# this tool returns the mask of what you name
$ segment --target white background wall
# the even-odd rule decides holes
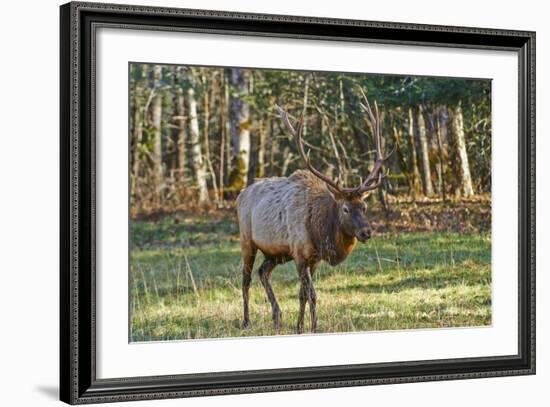
[[[58,403],[58,159],[58,37],[59,33],[58,0],[3,2],[0,29],[0,240],[0,375],[0,404],[42,406]],[[520,2],[465,0],[459,2],[388,0],[381,2],[342,0],[334,2],[283,0],[266,2],[239,0],[185,0],[142,1],[134,0],[130,3],[194,8],[378,20],[533,30],[537,31],[537,105],[538,209],[537,310],[538,372],[536,376],[335,389],[202,398],[184,400],[187,406],[271,406],[308,404],[323,406],[348,404],[445,406],[488,405],[508,406],[527,403],[533,406],[549,405],[550,354],[548,350],[550,297],[546,293],[549,280],[545,273],[550,241],[545,230],[550,227],[550,216],[544,214],[550,193],[550,184],[544,180],[549,171],[550,161],[542,158],[550,152],[547,134],[550,122],[547,116],[550,82],[546,76],[550,47],[550,29],[543,1],[525,0]],[[180,406],[181,400],[140,403],[139,405]]]

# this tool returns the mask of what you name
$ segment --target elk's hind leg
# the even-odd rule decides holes
[[[265,289],[267,295],[272,307],[272,316],[274,324],[275,329],[280,329],[281,319],[281,311],[278,303],[274,294],[272,286],[270,280],[271,275],[274,268],[278,263],[275,258],[266,257],[264,261],[258,270],[261,282]]]
[[[249,290],[251,282],[251,275],[257,251],[257,248],[253,246],[242,246],[243,273],[242,282],[243,310],[243,328],[247,328],[249,325]]]

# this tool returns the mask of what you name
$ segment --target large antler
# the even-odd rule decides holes
[[[275,106],[285,125],[289,131],[295,138],[299,152],[307,167],[311,172],[326,183],[331,188],[342,194],[347,194],[361,195],[368,191],[373,190],[380,186],[383,176],[381,169],[386,158],[382,156],[380,144],[380,125],[378,107],[375,101],[375,112],[373,113],[367,98],[363,91],[361,90],[365,103],[361,105],[367,113],[373,129],[376,146],[376,161],[372,170],[363,183],[357,187],[353,188],[349,188],[343,187],[318,170],[314,168],[304,150],[301,134],[303,126],[303,122],[304,118],[302,114],[299,120],[297,129],[295,130],[290,121],[287,113],[277,105]]]
[[[374,115],[367,97],[363,90],[359,88],[365,102],[360,104],[362,108],[366,111],[372,126],[376,147],[376,161],[370,173],[362,184],[357,189],[358,193],[362,194],[368,191],[378,188],[382,182],[383,174],[381,170],[385,160],[391,155],[391,153],[385,158],[382,156],[381,147],[380,123],[378,106],[376,100],[374,103]]]
[[[304,116],[305,115],[301,114],[296,131],[290,122],[287,112],[277,105],[276,104],[276,108],[289,132],[294,136],[297,144],[298,150],[308,169],[315,175],[329,185],[338,191],[343,192],[341,187],[327,176],[315,168],[314,168],[304,150],[301,134],[302,133]]]

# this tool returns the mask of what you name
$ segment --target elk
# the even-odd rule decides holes
[[[244,189],[237,198],[237,206],[242,262],[243,329],[249,326],[249,290],[254,262],[258,249],[264,254],[264,260],[257,271],[271,305],[274,327],[278,330],[281,324],[281,311],[270,282],[271,274],[277,265],[294,260],[300,280],[299,299],[299,315],[296,329],[299,334],[304,332],[304,317],[306,302],[309,306],[311,332],[315,333],[317,329],[316,294],[312,279],[316,268],[322,260],[333,266],[342,262],[352,253],[357,241],[364,242],[371,238],[372,230],[367,220],[367,208],[364,200],[369,193],[379,187],[383,179],[382,166],[387,157],[382,156],[380,145],[380,124],[378,107],[375,101],[373,113],[365,94],[362,92],[365,103],[360,104],[366,112],[372,125],[376,147],[376,161],[370,173],[359,186],[351,188],[342,186],[314,167],[305,152],[302,140],[303,114],[294,130],[287,113],[278,106],[275,106],[287,129],[294,137],[301,157],[307,169],[301,169],[286,177],[275,177],[259,179]]]

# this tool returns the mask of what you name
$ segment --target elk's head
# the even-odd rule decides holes
[[[374,103],[374,113],[366,96],[360,88],[364,101],[362,107],[366,112],[372,125],[376,147],[376,161],[370,173],[359,186],[351,188],[342,186],[318,170],[314,168],[305,152],[302,141],[303,113],[295,130],[291,124],[286,112],[276,105],[276,108],[287,128],[295,137],[299,152],[307,167],[312,173],[324,182],[334,198],[338,209],[338,218],[341,231],[347,235],[355,237],[361,242],[365,242],[372,236],[372,230],[367,219],[367,207],[364,199],[374,190],[380,186],[383,178],[382,167],[388,157],[383,157],[381,152],[380,127],[379,113],[377,103]]]
[[[341,231],[346,235],[351,237],[355,237],[361,242],[366,242],[372,236],[372,230],[367,219],[367,206],[363,199],[359,196],[350,195],[332,192],[338,209],[338,219]]]

